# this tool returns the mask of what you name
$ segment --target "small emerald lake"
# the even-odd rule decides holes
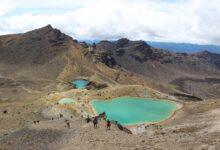
[[[78,79],[71,81],[71,84],[77,88],[78,89],[85,89],[87,85],[89,82],[88,80],[82,79]]]
[[[104,101],[98,100],[92,100],[91,104],[98,115],[99,114],[106,111],[107,119],[112,120],[118,121],[120,124],[124,125],[128,125],[144,123],[156,123],[164,120],[169,118],[172,114],[172,113],[178,109],[178,107],[176,103],[168,100],[164,100],[148,98],[125,97],[124,97],[121,97],[110,100],[106,100]]]

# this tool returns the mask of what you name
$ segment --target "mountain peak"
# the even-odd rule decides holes
[[[66,35],[59,30],[58,29],[54,29],[51,25],[47,25],[47,26],[27,32],[26,33],[17,35],[20,38],[15,38],[12,36],[8,37],[10,40],[10,42],[6,42],[0,46],[1,53],[0,58],[0,62],[15,63],[19,63],[17,62],[28,64],[42,64],[53,58],[58,55],[64,51],[64,49],[67,50],[72,38]]]
[[[122,39],[118,39],[117,42],[129,42],[130,40],[126,38],[120,38]]]
[[[42,39],[43,37],[47,38],[46,37],[51,40],[54,41],[60,41],[60,40],[62,41],[68,38],[70,38],[70,37],[66,35],[59,30],[55,28],[54,28],[49,24],[45,26],[34,30],[28,32],[24,34],[25,36],[30,38],[31,39]]]
[[[46,28],[54,28],[50,25],[52,24],[49,24],[44,27]]]
[[[57,30],[55,29],[49,24],[45,26],[31,31],[28,31],[27,34],[30,33],[47,33],[54,30]]]
[[[128,44],[129,40],[126,38],[122,38],[117,41],[116,42],[116,46],[118,47],[122,47],[127,44]]]
[[[51,30],[56,30],[49,24],[41,28],[38,29],[40,30],[46,30],[50,31]]]

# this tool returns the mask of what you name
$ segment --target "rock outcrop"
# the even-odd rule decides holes
[[[146,42],[142,41],[131,41],[127,39],[121,39],[117,41],[102,41],[97,44],[96,48],[105,51],[111,55],[111,57],[115,60],[115,64],[129,71],[145,76],[145,79],[152,81],[152,83],[158,83],[159,87],[156,87],[167,92],[171,86],[178,86],[178,90],[186,92],[186,94],[189,94],[205,98],[216,97],[220,97],[220,94],[215,94],[220,92],[219,83],[213,83],[215,88],[207,82],[202,82],[198,83],[197,79],[203,80],[204,78],[209,77],[215,79],[219,79],[220,75],[220,55],[206,51],[201,52],[193,54],[183,53],[175,53],[160,49],[149,46]],[[183,81],[181,85],[172,81],[177,81],[177,79]],[[204,86],[205,91],[197,87],[201,87]],[[191,79],[193,80],[186,80],[182,80],[184,78]],[[161,89],[161,85],[166,86]]]

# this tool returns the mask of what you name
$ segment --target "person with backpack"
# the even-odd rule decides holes
[[[108,130],[110,130],[111,124],[111,123],[108,119],[106,125],[106,126]]]
[[[70,122],[67,122],[67,128],[70,129]]]
[[[95,128],[97,128],[98,120],[96,116],[93,120],[94,129]]]
[[[91,120],[89,116],[87,116],[86,121],[88,124]]]

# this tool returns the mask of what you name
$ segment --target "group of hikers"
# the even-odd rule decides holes
[[[132,134],[132,132],[130,130],[123,126],[119,123],[117,121],[111,120],[113,121],[108,120],[105,112],[102,113],[97,116],[90,118],[88,115],[86,119],[85,119],[87,123],[92,122],[95,129],[96,128],[98,127],[98,122],[100,118],[101,120],[101,118],[106,121],[106,127],[109,131],[110,129],[112,124],[116,125],[116,127],[122,131],[126,132],[127,133]],[[64,121],[66,125],[64,126],[67,127],[69,130],[70,128],[70,124],[69,120],[65,119],[67,120]],[[33,121],[34,124],[39,124],[40,121],[38,120]],[[63,114],[61,114],[60,113],[59,118],[63,118]],[[53,116],[51,119],[54,120]],[[72,119],[72,116],[71,117]]]
[[[88,116],[87,115],[86,121],[88,124],[91,120],[94,126],[94,128],[97,128],[98,123],[98,119],[100,118],[104,118],[103,119],[107,121],[106,122],[106,127],[109,131],[111,126],[111,121],[109,120],[106,120],[106,117],[106,113],[104,112],[98,116],[93,117],[92,119]]]
[[[32,122],[35,124],[39,124],[40,121],[38,120]]]
[[[107,130],[110,130],[111,128],[112,123],[114,125],[120,130],[125,132],[129,134],[132,134],[132,132],[127,128],[123,126],[117,121],[111,120],[111,121],[107,119],[106,113],[104,112],[102,113],[97,116],[90,118],[88,114],[87,118],[85,118],[86,122],[88,123],[92,122],[95,130],[98,126],[98,123],[100,119],[102,119],[106,121],[106,126]],[[70,129],[70,127],[71,125],[69,120],[67,119],[64,120],[65,124],[65,128]],[[34,120],[33,122],[35,125],[40,123],[40,121],[38,120]],[[63,118],[63,114],[60,114],[58,119],[61,118]],[[51,119],[52,120],[54,120],[53,116]],[[72,117],[73,116],[69,117],[72,118]]]

